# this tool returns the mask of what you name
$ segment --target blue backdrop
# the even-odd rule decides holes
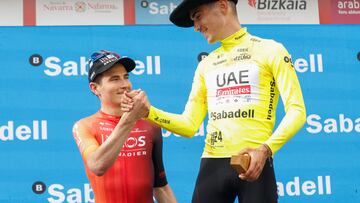
[[[187,100],[199,54],[215,49],[219,44],[208,45],[200,34],[194,33],[192,29],[183,29],[172,26],[101,26],[93,27],[84,26],[80,27],[0,27],[0,47],[1,61],[0,88],[0,202],[5,203],[66,202],[93,202],[93,195],[88,183],[81,158],[72,136],[72,126],[74,122],[97,111],[99,104],[98,100],[88,89],[86,60],[93,50],[104,49],[111,50],[136,59],[137,67],[131,77],[134,88],[141,88],[146,91],[152,104],[170,112],[181,113]],[[280,202],[319,203],[360,202],[360,162],[357,157],[360,153],[360,79],[360,25],[307,25],[287,26],[283,25],[255,26],[247,26],[250,33],[265,38],[271,38],[283,43],[291,54],[302,88],[307,110],[307,124],[275,156],[275,164]],[[203,125],[193,139],[183,138],[163,130],[164,140],[164,158],[168,179],[180,203],[190,202],[198,170],[205,132]],[[284,114],[282,104],[278,105],[278,120]]]

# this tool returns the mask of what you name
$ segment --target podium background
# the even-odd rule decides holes
[[[109,49],[136,59],[137,67],[131,76],[134,88],[141,88],[146,91],[153,105],[170,112],[181,113],[187,100],[194,72],[201,55],[215,49],[219,44],[208,45],[201,35],[190,29],[177,28],[169,22],[169,14],[182,0],[1,0],[0,6],[0,203],[30,203],[93,202],[93,195],[84,171],[82,160],[72,136],[72,126],[74,122],[97,111],[99,107],[98,99],[88,90],[86,61],[91,52],[100,49]],[[286,6],[273,5],[275,1],[253,1],[239,0],[237,7],[240,22],[247,27],[249,32],[260,37],[274,39],[283,43],[291,54],[302,88],[308,114],[306,125],[274,156],[280,202],[309,203],[360,203],[360,163],[358,156],[360,152],[360,92],[359,88],[360,64],[360,0],[324,0],[282,1]],[[168,179],[180,203],[190,202],[198,170],[206,132],[203,124],[193,139],[183,138],[164,130],[164,160]],[[281,102],[278,107],[277,116],[279,122],[284,113]],[[272,8],[264,6],[264,2],[270,2]],[[302,8],[292,6],[294,2],[300,4]]]
[[[199,54],[215,49],[219,44],[208,45],[201,35],[191,30],[165,25],[161,26],[94,26],[68,27],[64,26],[52,27],[0,27],[0,36],[1,69],[0,78],[0,203],[67,202],[92,202],[93,195],[89,188],[82,161],[72,135],[72,126],[74,122],[97,111],[99,107],[98,99],[89,92],[85,68],[87,68],[86,60],[92,51],[100,49],[112,50],[137,60],[136,74],[131,74],[131,80],[134,88],[141,88],[146,91],[153,105],[170,112],[181,113],[187,100]],[[271,38],[283,43],[292,56],[302,88],[307,110],[307,123],[275,156],[275,166],[280,198],[280,202],[313,203],[351,203],[360,202],[360,162],[358,158],[360,151],[360,81],[360,48],[360,25],[248,25],[248,32],[264,38]],[[164,160],[168,179],[180,203],[190,202],[199,166],[205,133],[203,126],[193,139],[179,137],[164,130]],[[282,104],[278,104],[278,122],[284,113]]]

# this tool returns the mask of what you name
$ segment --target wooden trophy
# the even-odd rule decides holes
[[[249,166],[250,162],[250,156],[247,154],[244,154],[240,155],[234,155],[231,157],[230,164],[237,172],[238,174],[245,173],[247,170]]]

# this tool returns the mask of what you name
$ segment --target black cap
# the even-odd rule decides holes
[[[190,27],[194,26],[194,22],[191,20],[190,15],[190,11],[204,4],[216,1],[217,0],[183,0],[173,11],[170,15],[170,21],[174,24],[180,27]],[[230,0],[233,1],[236,5],[238,1],[238,0]]]
[[[89,82],[93,82],[98,75],[104,72],[109,69],[116,64],[119,63],[123,65],[127,72],[131,72],[135,67],[136,65],[133,59],[127,57],[121,58],[117,53],[104,50],[100,50],[95,52],[91,55],[91,56],[89,60],[89,69],[88,78]]]

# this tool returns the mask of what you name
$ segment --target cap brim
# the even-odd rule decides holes
[[[170,15],[170,21],[174,24],[180,27],[190,27],[194,26],[194,23],[192,19],[191,21],[190,15],[190,11],[203,4],[208,3],[213,1],[215,0],[200,0],[186,1],[187,0],[184,1],[176,7]]]
[[[118,64],[118,63],[123,65],[127,72],[131,72],[135,67],[136,65],[134,61],[130,58],[121,58],[119,59],[114,61],[108,64],[97,71],[97,74],[100,74],[104,72],[109,69],[116,64]]]
[[[215,1],[217,0],[184,0],[183,2],[176,7],[170,15],[170,21],[177,26],[182,27],[190,27],[194,26],[194,23],[192,19],[191,21],[190,15],[190,11],[201,5]],[[236,4],[238,0],[230,0],[232,1]]]
[[[131,72],[136,66],[135,61],[133,59],[129,58],[125,57],[127,58],[121,58],[112,62],[107,64],[107,65],[102,67],[97,70],[96,75],[91,81],[89,78],[89,82],[94,81],[97,76],[102,73],[106,71],[116,64],[118,63],[123,65],[125,69],[127,72]]]
[[[118,63],[122,64],[125,68],[127,72],[131,72],[136,66],[135,61],[133,59],[129,58],[125,57],[127,58],[122,58],[115,62],[115,63],[113,64]]]

